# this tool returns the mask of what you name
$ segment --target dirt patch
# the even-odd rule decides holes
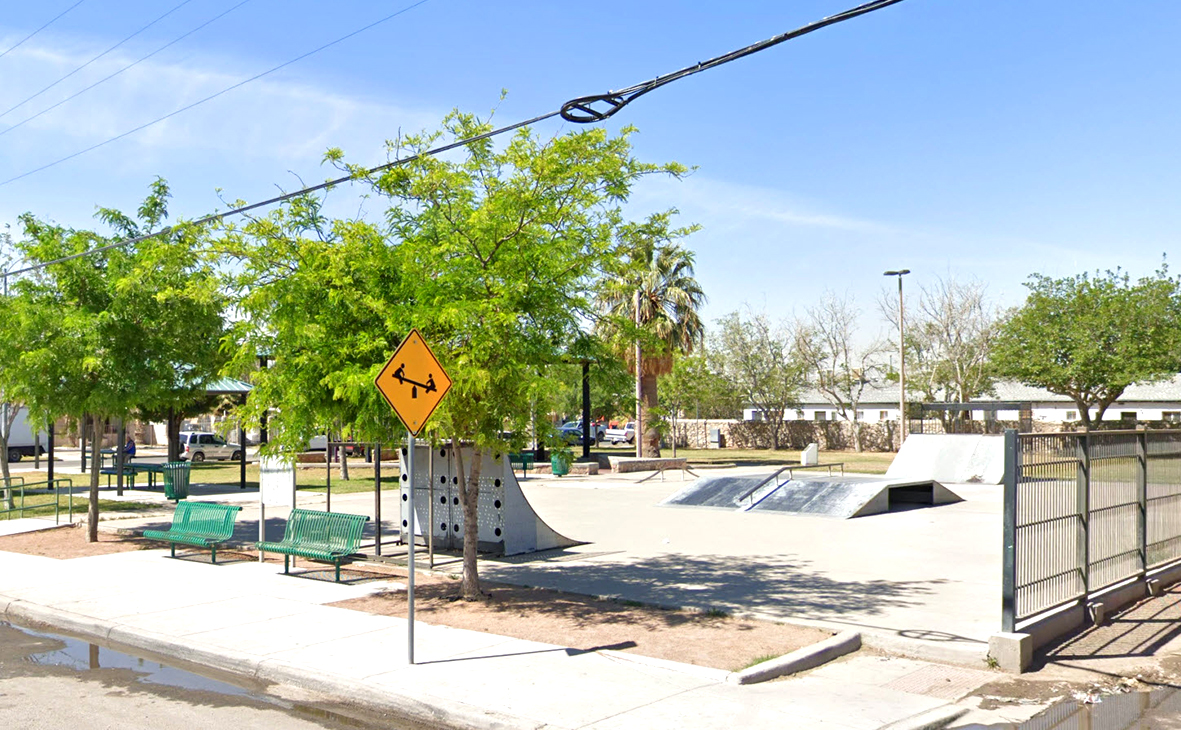
[[[0,551],[20,553],[62,559],[67,559],[147,549],[158,547],[138,538],[126,537],[100,530],[98,534],[99,540],[94,543],[89,542],[86,525],[73,525],[0,537]]]
[[[496,634],[587,651],[614,649],[650,657],[727,670],[738,670],[758,660],[778,656],[831,637],[832,631],[717,615],[662,609],[621,602],[601,600],[581,595],[483,582],[485,600],[470,602],[459,600],[459,581],[445,577],[422,575],[416,577],[415,605],[416,619],[427,623]],[[406,616],[406,592],[390,590],[366,597],[336,603],[331,605],[383,615]]]

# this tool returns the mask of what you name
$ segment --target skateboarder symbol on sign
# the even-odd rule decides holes
[[[437,388],[432,374],[428,374],[427,382],[423,383],[419,383],[406,377],[405,372],[405,364],[402,362],[392,375],[400,384],[404,384],[408,383],[412,385],[411,397],[415,399],[418,397],[418,387],[423,387],[425,393],[435,392]]]

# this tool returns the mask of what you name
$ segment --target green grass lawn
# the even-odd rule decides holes
[[[238,485],[240,481],[240,465],[235,462],[206,462],[192,465],[190,476],[191,484],[215,484]],[[355,468],[354,463],[350,463],[350,479],[346,481],[339,479],[340,469],[336,463],[332,467],[332,493],[364,492],[373,490],[373,468]],[[301,465],[296,471],[297,489],[326,492],[326,468],[322,465]],[[399,472],[393,464],[383,461],[382,489],[397,489]],[[258,488],[259,470],[258,464],[247,464],[246,477],[246,487]]]
[[[88,499],[85,495],[84,486],[75,481],[75,490],[71,499],[65,492],[57,493],[40,491],[21,495],[19,489],[14,492],[13,502],[14,510],[7,510],[5,501],[0,499],[0,519],[16,519],[24,517],[52,517],[55,513],[55,502],[57,506],[57,512],[64,520],[70,512],[71,502],[75,519],[80,515],[85,515],[88,508]],[[115,512],[132,512],[160,509],[162,505],[158,503],[99,499],[99,514]],[[30,484],[35,480],[29,479]]]

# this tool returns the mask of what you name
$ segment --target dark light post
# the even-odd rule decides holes
[[[885,271],[883,276],[896,276],[898,283],[899,309],[899,354],[900,358],[899,369],[899,385],[900,389],[899,402],[900,411],[899,420],[900,424],[899,449],[906,438],[907,423],[906,414],[905,378],[904,321],[903,276],[911,273],[909,269]]]

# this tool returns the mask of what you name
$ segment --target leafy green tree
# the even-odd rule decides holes
[[[1145,383],[1173,376],[1181,369],[1181,283],[1163,267],[1152,276],[1132,281],[1127,273],[1118,271],[1058,278],[1035,275],[1025,284],[1029,291],[1026,301],[1002,324],[992,359],[1003,375],[1072,399],[1076,403],[1085,429],[1102,420],[1104,412],[1133,383]]]
[[[663,406],[667,411],[672,437],[672,445],[675,456],[680,422],[682,418],[731,418],[741,413],[741,397],[731,383],[714,365],[716,359],[714,351],[703,346],[690,355],[676,354],[671,372],[662,380],[661,395]]]
[[[644,164],[632,158],[628,130],[613,138],[600,128],[573,132],[546,140],[523,128],[504,144],[476,141],[450,157],[419,156],[367,180],[375,194],[387,201],[384,230],[367,245],[378,250],[377,260],[388,256],[387,281],[369,280],[360,293],[375,303],[380,314],[370,326],[373,349],[347,356],[366,370],[364,377],[341,379],[335,398],[355,398],[354,389],[372,388],[372,375],[412,325],[420,329],[453,379],[453,387],[437,413],[438,425],[451,436],[459,461],[461,501],[465,520],[462,595],[470,601],[481,597],[477,572],[478,494],[481,466],[486,453],[503,451],[502,432],[526,433],[531,411],[540,404],[553,406],[560,384],[553,380],[551,366],[569,359],[571,346],[583,337],[582,327],[593,313],[590,294],[614,253],[613,235],[620,223],[619,207],[637,178],[655,172],[682,174],[682,166]],[[445,139],[469,138],[491,130],[489,121],[458,112],[446,116],[440,131],[407,137],[390,151],[394,156],[417,155]],[[461,438],[475,446],[472,464],[462,462]],[[342,153],[332,150],[327,159],[342,165]],[[308,289],[306,297],[324,296],[324,288]]]
[[[270,438],[263,452],[273,455],[303,452],[310,438],[333,430],[360,441],[386,443],[402,432],[393,414],[372,383],[408,328],[400,299],[401,274],[393,246],[379,225],[364,221],[328,218],[323,212],[324,196],[303,196],[291,200],[265,217],[224,228],[217,247],[235,264],[227,284],[242,315],[233,325],[230,371],[253,382],[251,396],[236,413],[244,422],[258,427],[266,416]]]
[[[785,413],[790,409],[798,406],[800,389],[806,384],[805,367],[793,345],[792,332],[785,326],[772,324],[764,313],[749,313],[745,318],[740,312],[733,312],[720,320],[714,351],[725,378],[737,388],[747,403],[759,410],[770,428],[771,449],[779,449]]]
[[[660,432],[657,421],[648,411],[659,408],[658,378],[671,372],[675,353],[690,354],[702,341],[705,330],[698,311],[707,298],[694,277],[694,254],[676,244],[677,240],[697,231],[698,227],[671,228],[671,220],[676,210],[650,215],[644,222],[623,225],[618,231],[619,255],[606,272],[599,294],[599,304],[604,316],[600,321],[600,332],[613,343],[631,371],[635,373],[635,344],[640,343],[640,408],[644,433],[639,436],[643,456],[660,456]]]
[[[199,399],[221,365],[219,349],[224,327],[224,297],[208,251],[204,230],[183,224],[171,227],[161,237],[91,253],[126,237],[159,231],[167,215],[168,186],[157,179],[134,219],[111,209],[100,209],[98,217],[116,231],[114,237],[59,226],[26,214],[21,217],[23,236],[16,246],[29,263],[47,262],[78,254],[88,254],[45,267],[18,281],[12,311],[17,320],[12,324],[21,352],[8,384],[27,403],[32,423],[45,424],[65,415],[94,414],[99,435],[110,418],[127,418],[135,410],[160,410]],[[89,527],[91,541],[97,540],[98,504],[98,470],[91,469]],[[95,457],[100,447],[99,438],[93,444]]]

